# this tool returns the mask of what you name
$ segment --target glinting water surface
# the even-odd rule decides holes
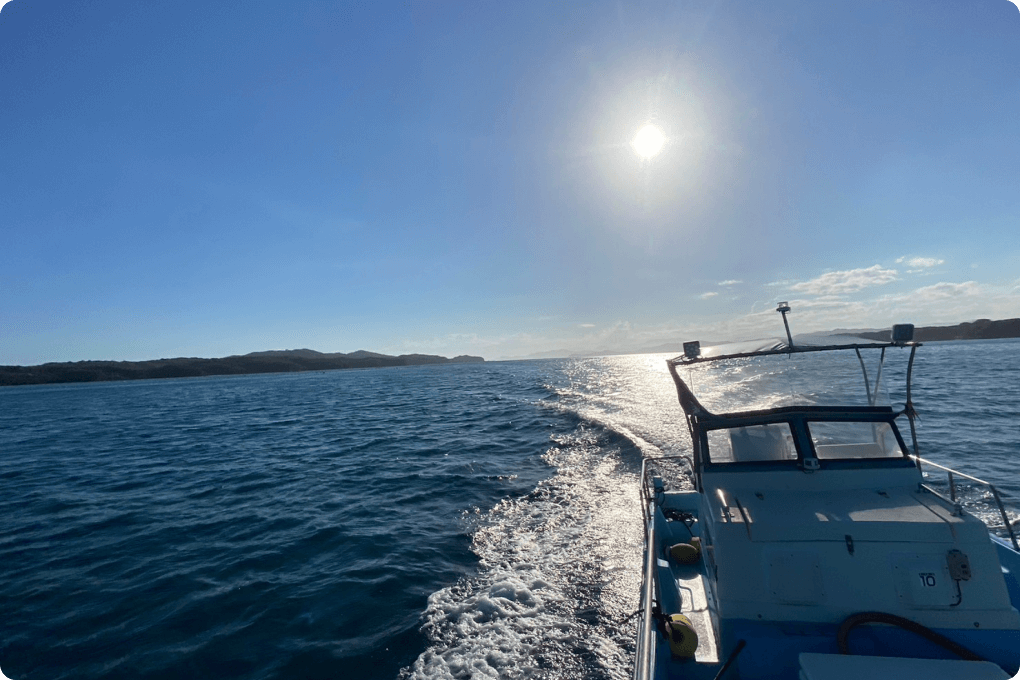
[[[0,389],[0,668],[15,680],[42,678],[622,678],[629,677],[638,594],[641,539],[637,485],[642,456],[686,453],[687,435],[662,354],[615,357]],[[998,482],[1015,517],[1020,488],[1015,471],[1020,445],[1020,342],[991,341],[928,344],[919,351],[915,380],[922,455]],[[716,391],[722,400],[765,392],[767,384],[748,379],[733,393]],[[975,490],[967,500],[971,508],[994,523],[985,494]],[[895,387],[897,368],[885,375]]]

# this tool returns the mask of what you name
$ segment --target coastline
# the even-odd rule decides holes
[[[1016,338],[1020,337],[1020,317],[1002,320],[979,319],[973,322],[966,322],[951,326],[923,326],[915,327],[913,340],[921,342],[964,340],[983,340]],[[856,336],[879,341],[889,341],[891,337],[891,330],[884,330],[871,332],[863,331],[852,333]]]
[[[251,353],[246,355],[217,358],[174,358],[134,362],[122,361],[99,361],[55,362],[32,366],[0,366],[0,386],[152,379],[293,372],[460,363],[478,363],[486,361],[481,357],[463,355],[452,358],[433,355],[414,354],[393,356],[361,351],[348,354],[338,353],[326,354],[312,350],[302,349]]]

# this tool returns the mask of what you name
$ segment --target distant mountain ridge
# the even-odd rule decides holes
[[[1015,338],[1020,337],[1020,318],[999,320],[979,319],[973,322],[966,322],[950,326],[934,326],[916,327],[914,331],[914,340],[920,342],[959,340],[994,339]],[[880,331],[856,331],[851,333],[855,336],[878,341],[891,341],[891,329]]]
[[[50,363],[34,366],[0,366],[0,386],[76,382],[84,382],[271,373],[438,364],[485,362],[482,357],[463,355],[450,359],[442,356],[417,354],[393,356],[361,350],[347,354],[341,353],[323,353],[308,349],[272,350],[212,359],[196,358],[175,358],[135,362],[117,361],[89,361]]]
[[[309,349],[299,349],[295,350],[272,350],[249,353],[242,356],[249,357],[278,357],[299,357],[309,359],[338,358],[341,359],[366,359],[371,358],[390,359],[395,357],[388,355],[363,350],[359,350],[349,353],[324,353]],[[429,356],[427,355],[400,355],[405,357],[416,356]]]

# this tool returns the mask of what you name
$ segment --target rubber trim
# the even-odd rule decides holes
[[[861,612],[847,617],[841,624],[837,632],[837,642],[841,654],[850,655],[848,637],[851,630],[858,625],[866,623],[881,623],[895,625],[915,633],[936,644],[956,654],[962,659],[970,661],[988,661],[954,641],[920,624],[897,615],[881,612]]]

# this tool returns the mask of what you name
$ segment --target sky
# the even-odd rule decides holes
[[[1020,9],[1009,0],[814,2],[696,0],[667,2],[436,1],[147,2],[11,0],[0,7],[0,364],[225,356],[272,349],[524,357],[544,352],[634,351],[686,340],[734,340],[783,334],[776,302],[789,301],[794,332],[1020,317]],[[659,154],[643,157],[631,142],[650,123],[664,138]]]

